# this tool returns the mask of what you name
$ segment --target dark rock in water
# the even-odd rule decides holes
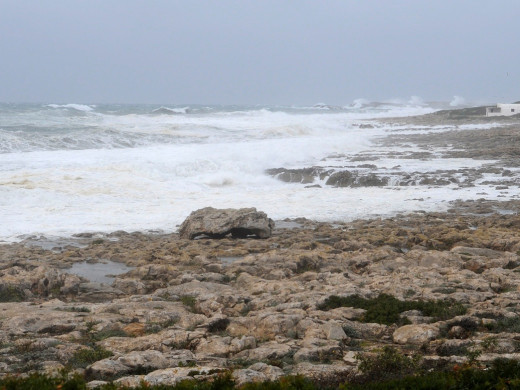
[[[297,169],[275,168],[266,170],[266,173],[277,178],[279,180],[286,182],[308,184],[313,183],[316,177],[320,177],[322,179],[329,174],[324,169],[316,167],[311,167],[309,168]]]
[[[356,183],[356,186],[362,187],[379,186],[383,186],[387,185],[389,181],[387,177],[380,177],[374,174],[370,174],[368,175],[359,177]]]
[[[266,238],[270,237],[274,226],[274,221],[268,217],[264,212],[260,212],[253,208],[231,209],[217,209],[210,207],[193,211],[181,225],[179,231],[181,238],[193,239],[199,236],[207,236],[211,238],[222,238],[229,234],[237,238],[244,238],[248,236],[255,236],[259,238]]]
[[[331,175],[325,184],[337,187],[363,187],[380,186],[384,186],[388,184],[389,179],[386,177],[381,177],[374,174],[362,175],[348,171],[340,171],[342,172],[337,172]]]
[[[327,181],[326,184],[338,187],[351,187],[355,181],[355,177],[351,172],[347,171],[343,171],[341,172],[337,172],[331,175]]]

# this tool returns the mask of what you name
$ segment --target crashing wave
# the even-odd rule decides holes
[[[312,106],[313,109],[328,110],[336,110],[341,109],[341,107],[330,105],[323,103],[317,103]]]
[[[426,104],[423,99],[419,96],[413,95],[413,97],[412,95],[408,101],[408,104],[415,106],[423,106]]]
[[[152,112],[158,114],[185,114],[190,112],[192,110],[188,106],[180,108],[171,108],[163,106],[160,106],[162,107],[153,110]]]
[[[350,106],[346,106],[349,108],[356,108],[358,109],[368,105],[371,103],[369,100],[362,98],[357,98],[359,99],[355,99]]]
[[[463,97],[455,95],[449,104],[452,107],[457,107],[466,105],[466,101]]]
[[[50,104],[45,107],[55,108],[59,108],[72,109],[79,111],[89,112],[94,110],[94,108],[88,105],[69,103],[71,104],[58,105],[60,104]]]

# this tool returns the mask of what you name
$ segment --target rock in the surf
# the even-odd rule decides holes
[[[244,238],[250,236],[255,236],[259,238],[266,238],[270,237],[274,226],[274,221],[268,217],[264,212],[257,211],[256,208],[228,209],[216,209],[211,207],[208,207],[192,212],[180,227],[179,232],[181,238],[193,239],[200,236],[206,236],[212,238],[222,238],[230,234],[236,238]]]

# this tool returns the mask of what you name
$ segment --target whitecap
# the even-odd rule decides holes
[[[153,113],[160,114],[185,114],[191,111],[189,106],[178,108],[171,108],[163,106],[160,106],[162,107],[152,110]]]
[[[357,98],[359,99],[355,99],[349,107],[352,108],[361,108],[371,103],[368,99],[362,98]]]
[[[95,110],[92,106],[81,104],[70,103],[68,104],[61,105],[57,104],[49,104],[45,107],[55,108],[59,108],[72,109],[79,111],[82,111],[87,112]]]

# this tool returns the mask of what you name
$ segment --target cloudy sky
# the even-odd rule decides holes
[[[384,100],[418,95],[425,100],[450,100],[457,94],[473,102],[520,101],[520,61],[519,38],[520,0],[362,0],[276,0],[38,0],[0,0],[0,102],[150,103],[253,104],[311,104],[319,102],[346,104],[357,98]]]

